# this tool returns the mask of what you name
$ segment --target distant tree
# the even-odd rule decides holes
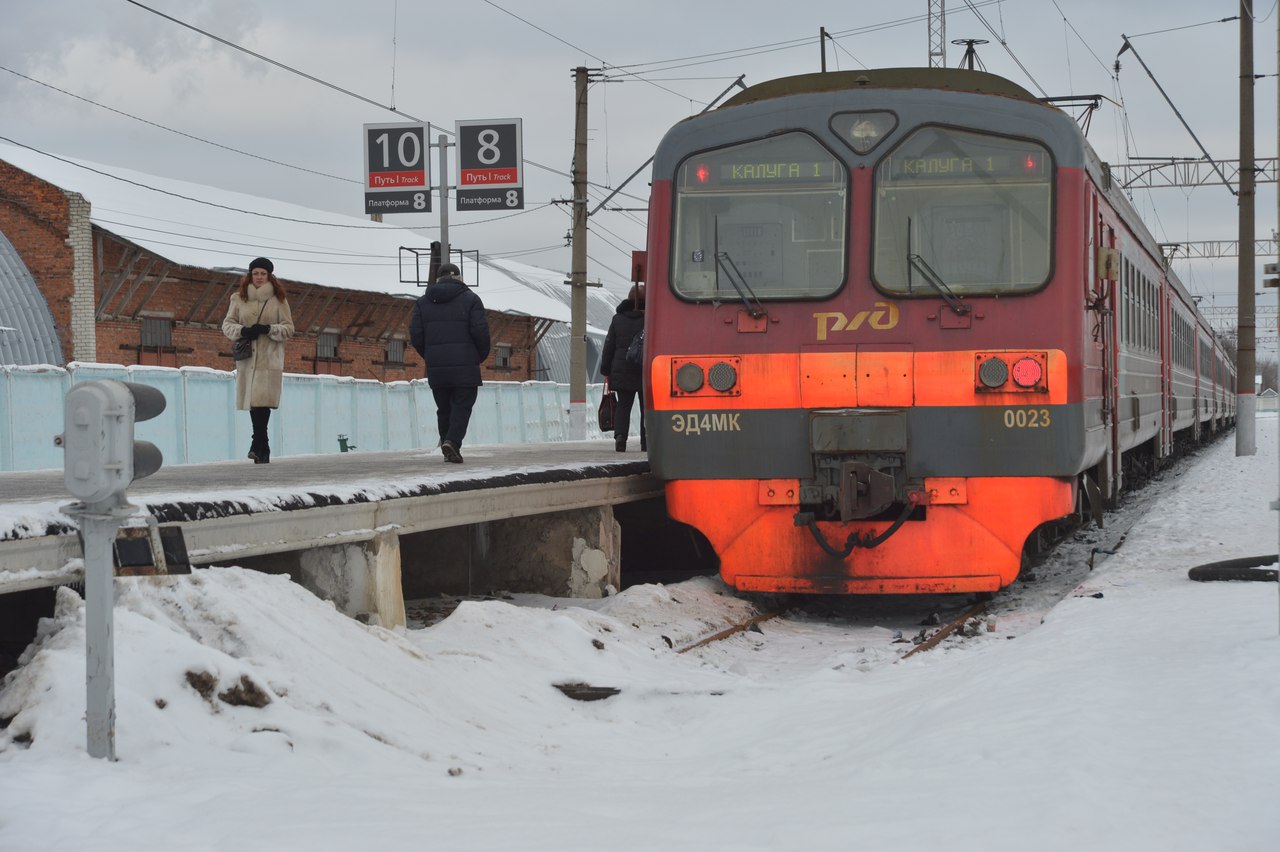
[[[1237,329],[1233,328],[1218,335],[1220,342],[1228,354],[1230,360],[1233,364],[1237,362],[1238,358],[1237,333]]]

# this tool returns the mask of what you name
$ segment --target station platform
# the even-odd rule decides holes
[[[663,485],[653,477],[636,439],[627,453],[617,453],[610,439],[571,442],[463,447],[464,464],[447,463],[438,450],[280,457],[263,466],[249,460],[168,466],[130,486],[129,498],[140,510],[128,520],[121,536],[145,541],[151,569],[135,573],[180,573],[193,567],[228,564],[290,573],[353,615],[371,614],[383,623],[403,623],[403,596],[419,597],[423,593],[487,593],[491,588],[596,597],[619,585],[620,535],[612,507],[662,499]],[[0,594],[79,582],[83,575],[82,554],[75,521],[60,510],[71,502],[60,469],[0,474]]]

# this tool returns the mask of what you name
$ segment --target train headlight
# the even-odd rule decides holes
[[[981,384],[986,388],[995,389],[1004,385],[1009,378],[1009,368],[1003,360],[997,357],[990,357],[980,363],[978,371],[978,377]]]
[[[711,367],[708,377],[711,387],[716,390],[722,392],[730,390],[737,382],[737,371],[733,366],[721,360]]]
[[[1031,357],[1024,357],[1012,364],[1011,375],[1015,384],[1023,388],[1033,388],[1040,384],[1043,377],[1043,368],[1039,361]]]
[[[676,386],[685,393],[695,393],[703,387],[704,381],[704,372],[697,363],[687,362],[678,368],[676,375]]]

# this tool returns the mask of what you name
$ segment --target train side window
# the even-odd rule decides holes
[[[905,296],[937,296],[914,271],[909,255],[916,255],[934,269],[950,288],[961,294],[997,294],[1027,292],[1040,288],[1049,280],[1052,246],[1053,166],[1048,150],[1036,142],[926,125],[910,134],[881,160],[876,172],[872,275],[881,290]]]
[[[703,152],[686,159],[677,171],[672,258],[672,286],[679,295],[694,300],[739,299],[737,289],[746,287],[760,300],[827,297],[841,286],[845,277],[847,192],[847,167],[811,136],[797,131],[768,138]]]

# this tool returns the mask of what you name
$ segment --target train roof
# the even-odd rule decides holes
[[[978,94],[997,95],[1035,102],[1041,102],[1032,93],[1008,79],[983,71],[953,68],[902,67],[853,71],[811,73],[780,78],[754,85],[728,99],[720,108],[725,108],[784,96],[861,88],[937,89]]]

